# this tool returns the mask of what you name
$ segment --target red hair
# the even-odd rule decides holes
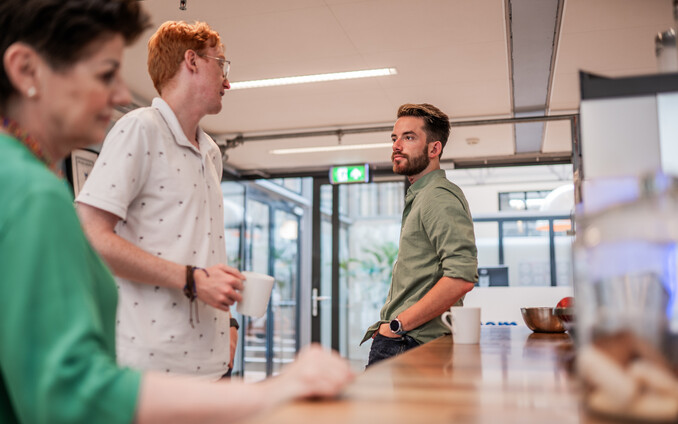
[[[188,24],[183,21],[167,21],[161,25],[148,42],[148,71],[156,90],[161,94],[163,88],[176,74],[187,50],[193,50],[201,54],[210,47],[223,46],[218,33],[210,28],[207,23],[197,21],[193,24]]]

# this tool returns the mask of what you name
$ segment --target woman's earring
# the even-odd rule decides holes
[[[32,98],[36,96],[37,92],[36,88],[34,86],[30,86],[32,87],[29,87],[26,94],[27,94],[28,98]]]

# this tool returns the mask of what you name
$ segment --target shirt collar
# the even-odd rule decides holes
[[[186,137],[180,124],[174,112],[166,101],[159,97],[155,97],[152,102],[152,106],[158,110],[166,122],[175,140],[179,145],[191,148],[196,151],[199,151]],[[198,126],[197,131],[197,139],[200,147],[200,151],[205,151],[204,147],[207,140],[206,135],[202,129]]]
[[[414,198],[417,194],[420,191],[433,180],[439,178],[446,178],[445,170],[441,169],[437,169],[430,172],[424,175],[408,188],[406,198],[406,200],[410,198]]]

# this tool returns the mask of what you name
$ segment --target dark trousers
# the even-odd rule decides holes
[[[395,338],[391,338],[378,334],[377,334],[372,342],[367,367],[368,367],[382,360],[395,356],[420,345],[415,339],[407,335]]]
[[[234,369],[230,368],[229,368],[227,372],[221,376],[220,380],[229,379],[231,378],[232,370]]]

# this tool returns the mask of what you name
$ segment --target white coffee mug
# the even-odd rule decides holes
[[[450,310],[442,314],[441,318],[443,322],[451,331],[454,343],[467,344],[475,344],[479,343],[480,337],[480,307],[464,307],[452,306]]]
[[[241,272],[246,278],[243,282],[243,289],[241,292],[242,300],[238,302],[236,309],[239,313],[253,317],[261,317],[265,314],[270,297],[274,282],[274,277],[263,274],[247,271]]]

